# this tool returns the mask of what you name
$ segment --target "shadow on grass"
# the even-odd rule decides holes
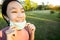
[[[60,27],[59,29],[58,24],[60,23],[56,22],[44,20],[41,20],[33,18],[28,18],[27,16],[27,21],[32,23],[35,24],[36,28],[35,39],[36,40],[60,40],[60,32],[57,30],[60,30]]]

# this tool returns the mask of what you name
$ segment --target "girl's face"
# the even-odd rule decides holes
[[[13,21],[14,22],[23,22],[25,19],[26,18],[24,9],[23,9],[22,5],[15,1],[13,1],[9,3],[7,7],[7,14],[9,18],[9,20]]]

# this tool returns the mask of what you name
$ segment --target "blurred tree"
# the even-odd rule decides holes
[[[20,2],[23,6],[26,11],[31,10],[35,10],[37,7],[38,6],[37,3],[33,2],[29,0],[24,0],[26,1],[20,1]]]
[[[38,5],[37,9],[40,10],[42,10],[42,5]]]
[[[25,8],[26,10],[30,10],[31,9],[31,5],[30,0],[25,0],[25,5],[26,3]]]
[[[45,6],[43,1],[42,3],[42,9],[43,11],[45,7],[43,6]]]
[[[38,7],[37,3],[33,2],[31,2],[31,9],[33,10],[37,9],[37,5]]]

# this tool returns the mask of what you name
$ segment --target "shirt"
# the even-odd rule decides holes
[[[25,28],[21,30],[17,30],[16,29],[15,34],[11,35],[13,36],[11,40],[29,40],[29,36],[28,32]],[[0,40],[7,40],[8,37],[7,36],[6,31],[9,30],[9,27],[7,27],[3,29],[0,31]]]

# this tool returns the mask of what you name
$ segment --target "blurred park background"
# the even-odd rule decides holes
[[[43,1],[42,0],[38,0],[38,2],[34,2],[34,1],[37,1],[37,0],[34,0],[34,1],[31,0],[23,0],[23,1],[22,0],[19,0],[23,7],[24,7],[26,14],[27,18],[26,18],[27,22],[33,23],[36,26],[36,32],[35,32],[35,40],[60,40],[60,5],[58,5],[59,3],[58,2],[59,2],[59,0],[55,0],[55,3],[56,5],[50,3],[50,1],[46,0]],[[1,13],[1,7],[4,0],[0,0],[0,29],[2,29],[7,26],[7,23],[4,20]],[[54,3],[54,1],[53,0],[51,0],[52,1],[52,3]],[[39,2],[40,4],[37,3]],[[40,3],[39,1],[41,1]],[[45,1],[46,1],[46,2]],[[46,4],[45,3],[46,3]],[[58,4],[57,3],[58,3]]]

